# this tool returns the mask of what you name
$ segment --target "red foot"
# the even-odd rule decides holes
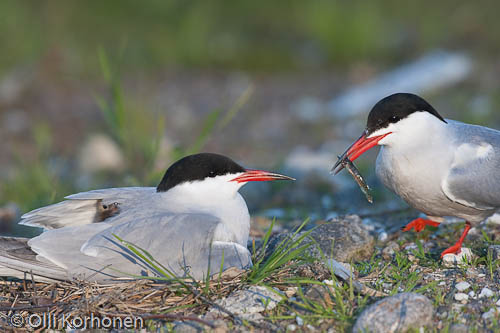
[[[442,258],[447,254],[453,254],[458,255],[461,251],[462,244],[457,242],[456,244],[443,251],[441,254],[441,258]]]
[[[427,225],[435,227],[439,226],[440,223],[431,220],[420,218],[418,218],[409,223],[404,227],[402,229],[403,232],[409,231],[413,228],[414,228],[416,232],[420,232],[425,229],[426,224]]]
[[[466,221],[464,230],[460,238],[456,243],[456,244],[443,251],[441,255],[441,258],[443,258],[445,254],[459,254],[461,251],[462,244],[465,238],[471,227],[470,222]]]

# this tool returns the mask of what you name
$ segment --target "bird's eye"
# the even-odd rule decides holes
[[[394,122],[398,121],[401,119],[397,116],[391,116],[390,120]]]
[[[215,174],[215,172],[213,171],[209,171],[209,175],[212,176],[216,175]]]

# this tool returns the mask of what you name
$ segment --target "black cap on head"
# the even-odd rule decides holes
[[[202,180],[208,177],[214,177],[223,175],[240,173],[247,171],[242,167],[228,157],[222,155],[211,153],[201,153],[187,156],[177,161],[169,167],[157,188],[157,192],[165,192],[177,185],[186,182]]]
[[[366,130],[368,135],[382,128],[387,127],[390,123],[395,123],[415,112],[428,112],[444,122],[446,122],[431,105],[422,98],[414,94],[406,93],[397,93],[386,97],[379,101],[372,109],[368,117]]]

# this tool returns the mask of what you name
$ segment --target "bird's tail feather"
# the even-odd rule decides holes
[[[0,237],[0,276],[13,277],[21,279],[28,278],[33,278],[40,281],[68,280],[67,274],[65,270],[53,264],[43,261],[37,260],[37,254],[31,250],[27,244],[29,238],[4,237]]]

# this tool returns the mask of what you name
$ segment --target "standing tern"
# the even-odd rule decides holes
[[[405,200],[409,205],[426,214],[428,219],[419,218],[406,225],[403,231],[414,229],[419,233],[426,225],[438,226],[446,215],[465,219],[465,228],[457,243],[442,252],[441,257],[448,253],[455,254],[460,253],[463,242],[470,228],[495,213],[500,207],[500,131],[476,125],[445,119],[428,103],[417,95],[406,93],[397,93],[380,100],[370,111],[365,130],[359,139],[353,143],[339,159],[332,170],[338,173],[343,167],[341,161],[346,158],[353,161],[377,144],[381,147],[376,164],[376,174],[383,184]]]
[[[213,273],[233,266],[244,268],[251,265],[251,256],[247,248],[250,224],[250,217],[246,203],[238,191],[245,184],[252,181],[294,180],[286,176],[259,170],[247,170],[227,157],[211,153],[202,153],[184,157],[169,167],[158,187],[131,187],[102,189],[70,195],[62,202],[37,209],[23,215],[20,224],[45,228],[45,232],[31,239],[1,237],[0,242],[0,274],[22,278],[26,272],[47,279],[70,280],[74,278],[92,281],[99,281],[136,276],[161,275],[157,268],[133,253],[120,238],[149,252],[155,260],[177,276],[191,276],[199,280],[208,274],[209,263]]]

